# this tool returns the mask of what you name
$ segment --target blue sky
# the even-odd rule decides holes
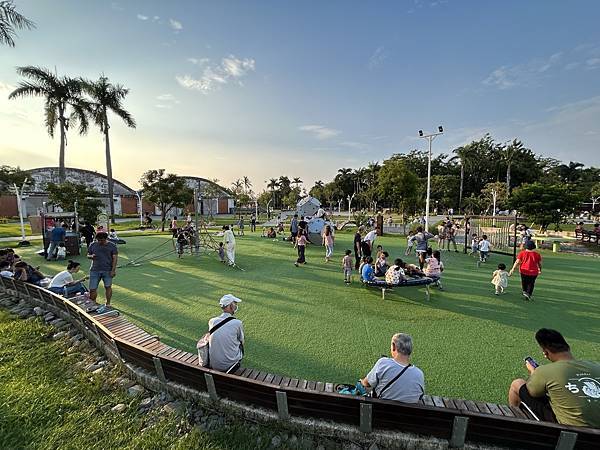
[[[340,167],[356,167],[425,145],[416,136],[418,129],[432,130],[442,123],[447,133],[433,144],[435,153],[447,152],[488,132],[500,142],[517,137],[539,154],[600,166],[600,18],[600,1],[501,1],[411,0],[387,2],[175,1],[134,1],[16,0],[17,7],[38,24],[37,30],[20,32],[16,48],[0,47],[0,150],[3,162],[27,168],[58,163],[58,141],[49,138],[42,125],[42,100],[7,101],[8,92],[19,81],[13,67],[32,64],[55,68],[61,74],[94,78],[102,73],[132,90],[125,103],[138,122],[137,130],[128,130],[114,119],[112,130],[114,176],[135,187],[143,170],[162,167],[180,174],[220,179],[224,185],[247,174],[260,192],[266,179],[284,174],[303,179],[309,188],[316,179],[330,180]],[[70,133],[67,154],[67,165],[105,172],[102,137],[95,130],[83,138]]]

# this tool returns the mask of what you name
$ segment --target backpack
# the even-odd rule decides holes
[[[228,322],[234,319],[234,317],[230,316],[219,323],[213,327],[204,335],[200,339],[197,343],[197,347],[198,353],[199,363],[201,367],[209,367],[209,341],[210,335],[216,331],[222,326]]]

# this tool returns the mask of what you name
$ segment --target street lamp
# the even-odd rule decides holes
[[[22,202],[27,196],[23,194],[27,186],[28,178],[25,178],[20,188],[15,182],[11,188],[14,192],[16,197],[20,222],[21,236],[21,240],[18,244],[19,247],[24,246],[29,246],[30,242],[26,240],[24,226],[23,210],[23,206]]]
[[[428,140],[428,160],[427,183],[426,208],[425,219],[425,230],[428,231],[429,229],[429,214],[430,202],[431,180],[431,169],[432,147],[432,142],[437,136],[442,135],[444,131],[441,125],[437,127],[439,132],[424,134],[423,130],[419,130],[419,137]]]
[[[357,193],[353,193],[350,197],[350,195],[347,196],[348,204],[349,204],[348,209],[348,220],[352,219],[351,218],[351,203],[356,194]]]

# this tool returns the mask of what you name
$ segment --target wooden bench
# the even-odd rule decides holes
[[[393,401],[337,394],[334,383],[298,379],[243,367],[230,375],[199,366],[196,354],[170,347],[121,316],[94,315],[85,311],[85,301],[72,302],[42,288],[26,286],[21,282],[3,279],[0,286],[5,291],[23,295],[25,291],[31,298],[60,308],[80,326],[96,333],[100,340],[112,347],[123,361],[142,368],[163,382],[173,382],[209,394],[212,399],[224,398],[277,412],[281,419],[297,416],[323,419],[357,426],[363,431],[382,430],[406,432],[449,440],[451,447],[461,447],[467,442],[533,449],[588,450],[600,448],[600,430],[565,426],[531,420],[520,409],[492,403],[425,395],[418,404],[409,404]]]

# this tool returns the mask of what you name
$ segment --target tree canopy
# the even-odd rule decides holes
[[[183,208],[190,204],[193,200],[193,190],[187,186],[185,179],[174,174],[165,174],[165,169],[156,169],[145,172],[141,177],[140,182],[143,186],[144,198],[154,203],[159,207],[161,211],[162,228],[164,231],[166,215],[174,208]]]

